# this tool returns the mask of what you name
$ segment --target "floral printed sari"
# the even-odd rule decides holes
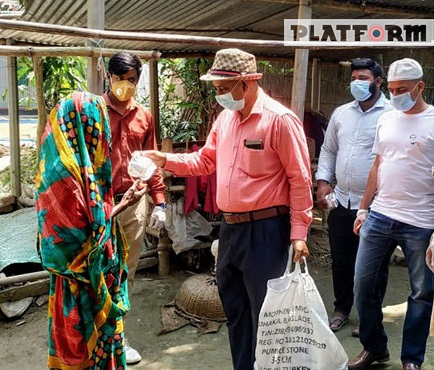
[[[37,193],[36,209],[38,218],[38,249],[43,267],[50,272],[50,287],[48,309],[48,368],[72,370],[87,369],[126,369],[122,316],[129,310],[126,277],[127,242],[116,218],[111,217],[113,205],[113,194],[111,186],[110,132],[105,103],[102,98],[86,92],[73,94],[72,98],[62,100],[51,112],[42,139],[38,174],[36,179]]]

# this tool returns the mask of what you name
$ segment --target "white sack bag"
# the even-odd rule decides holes
[[[296,263],[294,271],[290,274],[288,268],[282,277],[269,280],[267,284],[267,292],[260,313],[258,327],[256,353],[255,370],[287,370],[292,369],[315,370],[343,370],[348,368],[348,358],[341,344],[329,327],[327,313],[322,299],[312,278],[309,274],[305,258],[305,272],[301,271],[300,263]],[[290,252],[290,261],[292,260]]]

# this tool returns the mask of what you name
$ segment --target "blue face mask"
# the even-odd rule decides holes
[[[416,103],[417,95],[414,101],[411,98],[411,93],[418,85],[417,83],[414,88],[409,92],[395,96],[391,94],[390,97],[390,101],[392,106],[397,110],[402,112],[406,112],[413,108]]]
[[[368,100],[372,95],[371,91],[370,90],[370,86],[371,82],[370,81],[360,80],[355,80],[351,82],[350,87],[351,93],[356,100],[360,102],[362,102]]]
[[[243,109],[245,105],[245,99],[243,98],[239,100],[234,100],[233,95],[232,97],[232,92],[241,80],[239,80],[235,85],[231,91],[227,93],[219,95],[216,95],[216,100],[223,108],[235,111],[235,110],[239,110],[238,111]]]

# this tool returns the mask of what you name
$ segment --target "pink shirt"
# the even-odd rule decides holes
[[[112,183],[114,194],[124,193],[133,185],[133,180],[128,173],[128,164],[131,158],[132,152],[139,150],[157,150],[157,145],[155,135],[154,124],[151,113],[133,99],[131,105],[122,116],[112,104],[107,93],[104,96],[109,114],[110,123],[112,138],[112,152],[111,156],[112,166]],[[162,177],[157,170],[152,177],[147,182],[149,189],[149,193],[153,200],[154,204],[165,203],[165,198],[164,194],[165,186]]]
[[[236,111],[224,110],[217,118],[203,148],[196,152],[185,154],[176,154],[168,153],[165,168],[179,176],[193,176],[217,172],[217,205],[223,212],[246,212],[281,205],[289,205],[291,212],[291,239],[301,239],[306,240],[308,228],[312,220],[312,208],[313,204],[311,190],[312,183],[308,150],[302,124],[293,112],[268,96],[261,89],[259,96],[250,114],[244,121],[240,120],[240,113]],[[262,140],[263,150],[248,149],[244,145],[244,140]]]

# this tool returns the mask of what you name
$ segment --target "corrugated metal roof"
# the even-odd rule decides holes
[[[105,30],[149,32],[247,39],[268,40],[283,40],[284,30],[284,19],[295,19],[298,15],[298,2],[294,0],[171,0],[105,0]],[[312,18],[332,19],[361,18],[434,18],[434,0],[312,0]],[[87,0],[27,0],[25,11],[19,20],[70,26],[87,27]],[[214,53],[220,46],[137,41],[105,40],[104,45],[108,48],[139,50],[158,50],[164,54]],[[2,30],[0,37],[10,38],[16,43],[27,43],[47,45],[80,46],[86,41],[79,37],[51,35],[9,30]],[[247,48],[258,55],[279,56],[290,56],[293,51],[288,48],[265,49],[261,48]],[[331,56],[329,52],[322,52],[323,56]]]
[[[430,0],[375,0],[335,0],[344,3],[352,3],[361,6],[377,6],[385,8],[394,8],[398,10],[418,11],[426,13],[434,12],[434,1]]]

